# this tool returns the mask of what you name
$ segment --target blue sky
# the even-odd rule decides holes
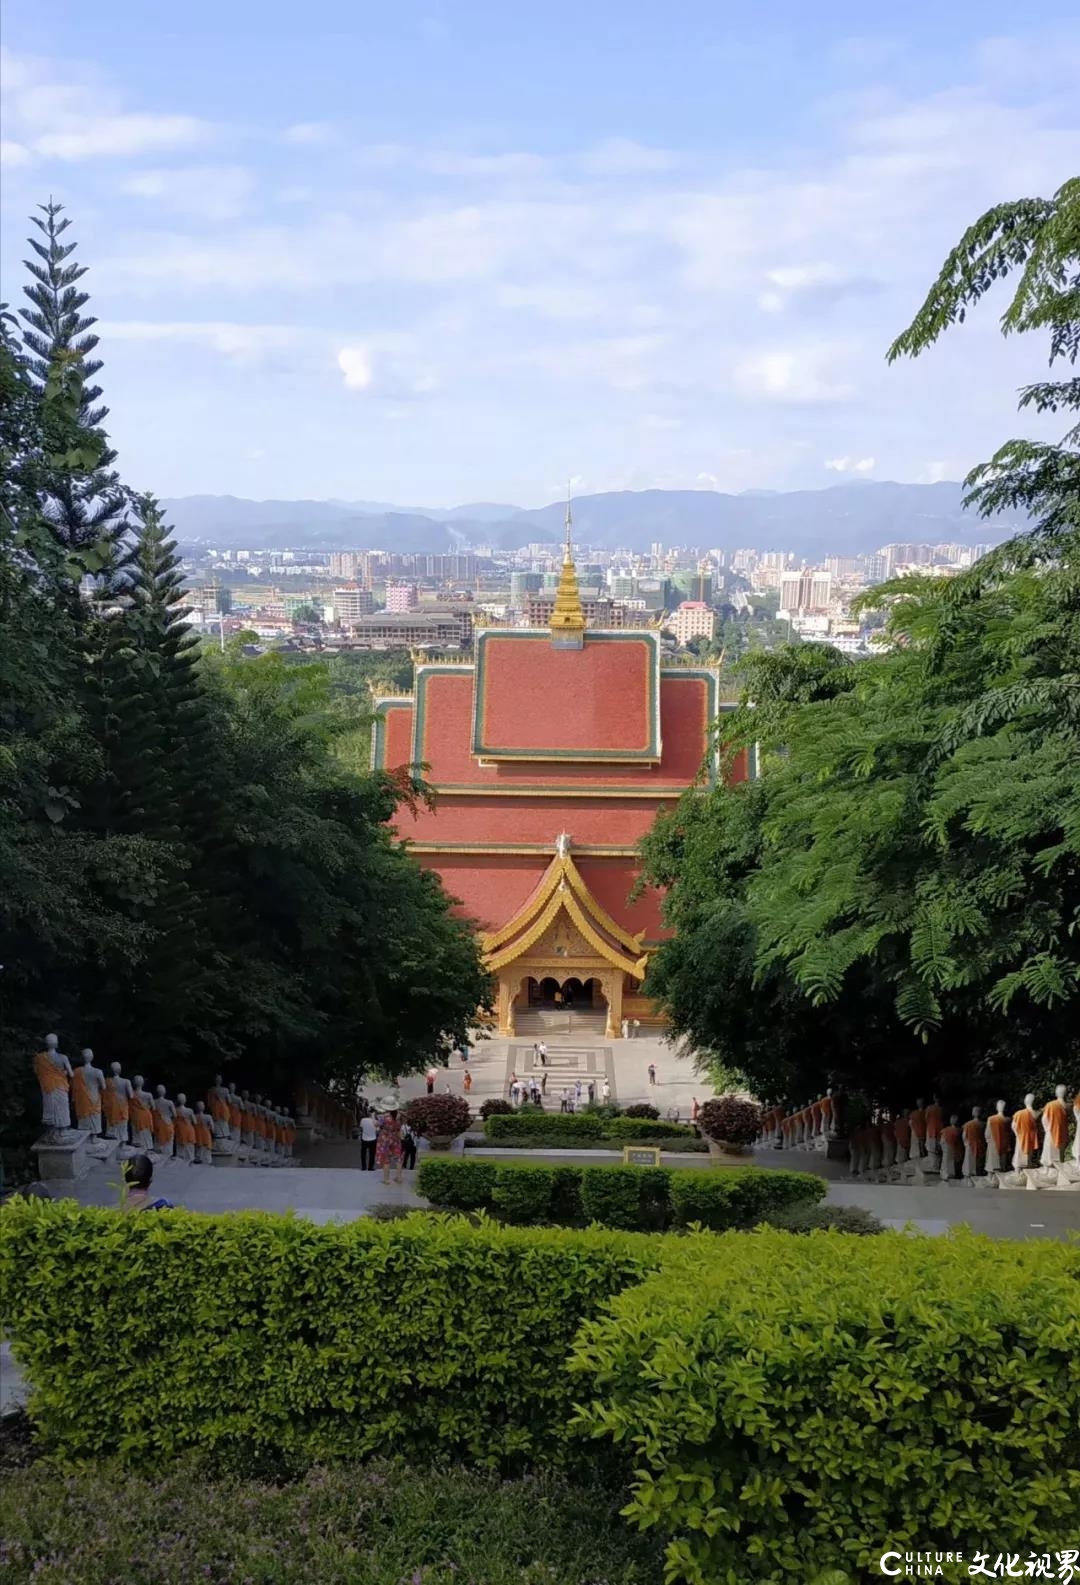
[[[1008,435],[1034,427],[1015,413],[1015,387],[1041,372],[1043,345],[1000,341],[993,304],[917,363],[886,367],[883,357],[964,226],[995,200],[1051,190],[1080,168],[1080,29],[1073,6],[1045,0],[1029,26],[1013,4],[910,5],[903,11],[837,3],[734,7],[688,0],[488,3],[190,0],[184,6],[8,0],[4,41],[2,295],[19,297],[27,212],[51,192],[69,207],[101,329],[109,425],[126,479],[164,495],[209,492],[261,497],[336,497],[439,506],[483,498],[541,505],[572,475],[578,489],[820,487],[850,478],[955,479]]]

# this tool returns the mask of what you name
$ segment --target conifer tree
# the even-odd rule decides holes
[[[43,389],[57,369],[77,362],[80,381],[77,426],[86,432],[98,432],[109,410],[99,403],[101,387],[92,383],[103,362],[94,356],[99,338],[92,331],[96,318],[83,312],[89,295],[77,286],[87,269],[71,260],[77,244],[62,240],[71,223],[63,214],[63,206],[51,200],[40,207],[44,218],[31,217],[41,237],[27,239],[37,258],[24,261],[34,283],[23,288],[31,306],[20,310],[30,373]],[[99,573],[110,549],[120,546],[127,526],[124,516],[126,497],[113,466],[117,454],[103,445],[92,471],[55,469],[48,490],[49,499],[44,514],[64,549],[85,556],[88,572]]]

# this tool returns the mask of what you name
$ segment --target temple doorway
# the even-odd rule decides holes
[[[531,977],[527,980],[527,1006],[538,1008],[564,1008],[583,1011],[605,1008],[607,1003],[603,995],[599,979],[592,977],[583,980],[575,976],[564,980],[549,976],[538,979]]]

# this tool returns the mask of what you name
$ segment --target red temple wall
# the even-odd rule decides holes
[[[559,834],[569,832],[573,845],[634,846],[652,826],[659,804],[649,799],[590,799],[569,797],[515,797],[507,799],[483,796],[458,797],[447,795],[437,798],[435,812],[421,807],[415,816],[402,806],[395,815],[395,826],[400,836],[419,843],[518,844],[541,844],[547,849],[549,862]]]
[[[553,647],[550,634],[501,637],[495,632],[482,636],[480,690],[480,742],[493,751],[503,749],[526,752],[590,751],[647,753],[651,740],[652,693],[658,661],[654,639],[628,636],[586,643],[582,650],[561,650]]]

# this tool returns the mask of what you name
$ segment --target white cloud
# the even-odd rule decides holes
[[[237,218],[249,207],[255,185],[251,171],[239,166],[199,166],[201,167],[157,169],[139,172],[121,181],[121,191],[132,196],[158,201],[163,208],[204,220],[223,221]]]
[[[41,158],[68,161],[129,156],[191,146],[209,137],[210,128],[207,122],[185,114],[127,111],[114,92],[89,70],[70,76],[48,62],[3,51],[0,59],[5,127],[27,151]]]
[[[826,460],[824,466],[828,470],[840,473],[852,473],[864,475],[872,472],[876,465],[875,457],[854,458],[845,456],[837,458]]]
[[[602,142],[586,152],[581,159],[582,168],[590,175],[605,176],[637,175],[670,170],[675,162],[673,155],[666,150],[652,148],[627,138],[613,137]]]
[[[296,123],[285,129],[283,136],[285,142],[301,146],[316,146],[325,145],[334,141],[336,134],[330,123],[311,121]]]
[[[6,166],[11,168],[29,163],[32,157],[30,151],[22,144],[9,140],[0,140],[0,166]]]
[[[683,427],[683,420],[672,416],[650,413],[642,416],[639,422],[639,427],[648,431],[670,431],[677,430]]]
[[[337,357],[337,363],[344,377],[344,382],[347,388],[353,390],[366,390],[371,387],[373,379],[372,363],[369,350],[361,345],[340,348]]]
[[[103,340],[147,342],[161,341],[202,344],[236,361],[245,362],[256,361],[268,353],[295,346],[303,339],[304,332],[294,326],[218,321],[151,321],[147,320],[107,321],[99,322],[97,329]]]
[[[845,401],[855,393],[851,382],[836,377],[832,370],[837,357],[829,350],[808,348],[797,350],[768,350],[755,353],[738,361],[733,372],[734,385],[742,394],[762,400],[801,404],[833,403]]]

